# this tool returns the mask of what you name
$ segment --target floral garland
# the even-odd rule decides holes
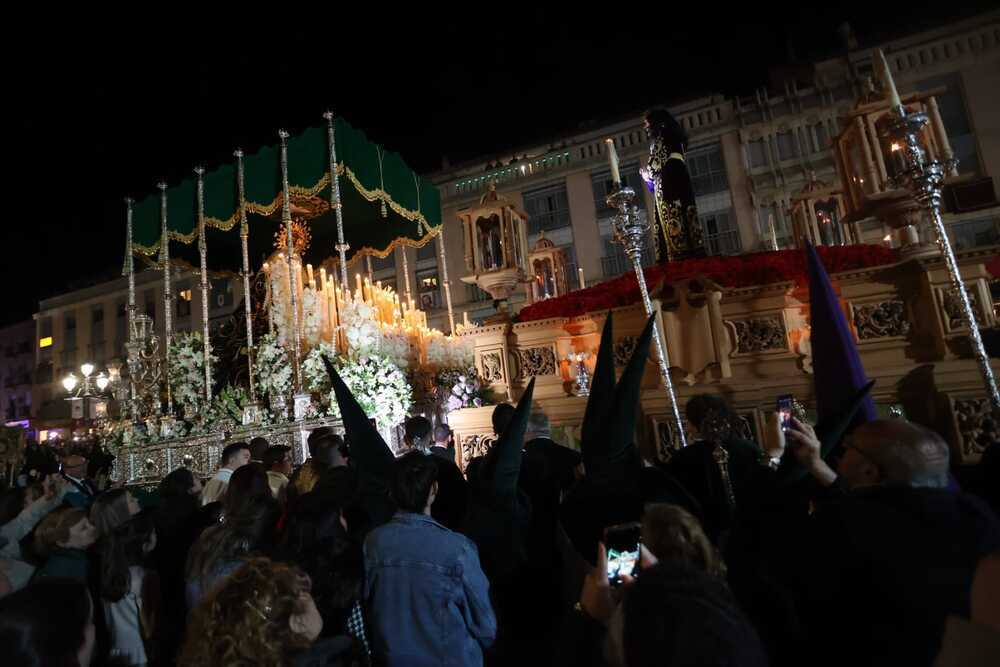
[[[206,404],[205,395],[204,350],[202,335],[197,332],[182,332],[174,335],[170,345],[170,356],[168,372],[174,403],[180,407],[186,416],[197,415]],[[218,357],[212,352],[209,359],[213,366],[218,363]]]
[[[288,353],[284,346],[280,344],[278,334],[270,333],[264,336],[256,346],[256,378],[258,390],[262,396],[286,396],[292,391],[292,369]]]

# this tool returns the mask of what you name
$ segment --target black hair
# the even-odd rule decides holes
[[[393,498],[399,510],[407,512],[420,513],[424,511],[432,486],[437,479],[438,469],[437,463],[428,455],[417,451],[409,453],[398,459],[394,464],[391,489]]]
[[[250,446],[244,442],[238,442],[236,443],[231,443],[224,448],[220,459],[220,465],[224,466],[228,465],[232,458],[241,450],[245,450],[250,451]]]
[[[660,564],[642,572],[624,598],[624,624],[621,641],[625,662],[630,667],[652,667],[667,664],[680,667],[738,665],[752,667],[767,665],[767,657],[755,629],[738,607],[731,593],[723,582],[698,569],[674,564]]]
[[[420,415],[408,418],[405,423],[405,436],[408,441],[415,446],[419,446],[429,440],[432,432],[432,424],[426,417]]]
[[[102,537],[98,545],[100,569],[100,594],[104,599],[114,602],[122,599],[129,591],[131,587],[130,567],[142,564],[146,556],[144,548],[149,541],[154,531],[152,516],[148,513],[144,512],[135,516],[116,528],[109,534]]]
[[[262,460],[265,471],[271,470],[273,466],[283,461],[288,453],[292,451],[290,447],[282,445],[272,445],[267,448]]]
[[[89,592],[84,584],[72,579],[53,578],[36,581],[26,588],[0,599],[0,642],[5,656],[4,665],[10,667],[79,667],[78,654],[86,639],[86,629],[92,618],[93,611]]]
[[[509,403],[501,403],[495,407],[491,417],[491,420],[494,432],[498,436],[502,435],[511,422],[515,411],[515,407]]]
[[[251,453],[251,460],[256,461],[262,461],[265,453],[269,446],[268,442],[265,438],[257,436],[251,439],[249,444],[249,448]]]
[[[236,470],[231,477],[222,500],[224,515],[230,516],[239,512],[243,506],[257,498],[273,498],[266,474],[260,464],[251,463]]]
[[[724,399],[716,395],[710,394],[696,394],[689,399],[685,406],[685,411],[688,422],[696,428],[700,430],[705,420],[710,414],[714,414],[720,417],[730,417],[734,414]]]
[[[344,443],[343,438],[334,432],[332,428],[326,427],[321,427],[313,431],[308,438],[308,446],[311,458],[322,464],[332,465],[333,453],[335,449],[340,451]]]

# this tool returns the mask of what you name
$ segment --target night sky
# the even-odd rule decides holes
[[[237,145],[248,151],[276,141],[279,126],[294,131],[320,123],[328,106],[423,172],[439,169],[444,155],[453,163],[503,153],[587,125],[638,112],[651,104],[676,102],[703,93],[748,94],[767,81],[768,69],[794,57],[804,60],[838,54],[837,24],[848,19],[862,44],[988,10],[994,2],[942,3],[922,16],[899,23],[890,10],[868,1],[827,8],[782,10],[770,2],[740,16],[716,2],[685,14],[648,9],[681,3],[578,3],[564,8],[517,7],[512,3],[421,4],[421,11],[390,9],[391,3],[369,3],[373,16],[279,16],[286,5],[275,5],[272,13],[223,21],[196,17],[134,18],[131,27],[87,13],[77,19],[52,8],[65,23],[56,26],[48,18],[8,24],[4,43],[8,187],[4,191],[2,284],[7,288],[0,325],[31,317],[42,299],[120,271],[124,241],[124,196],[146,197],[162,177],[172,182],[189,176],[193,166],[228,160]],[[762,16],[763,7],[773,8],[774,17]]]

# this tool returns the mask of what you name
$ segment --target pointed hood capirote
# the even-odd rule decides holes
[[[814,246],[807,242],[805,248],[808,272],[810,305],[810,325],[817,417],[819,423],[830,422],[849,410],[856,396],[869,382],[859,355],[854,334],[848,323],[831,281]],[[865,392],[850,425],[855,426],[878,417],[871,397]]]
[[[585,467],[594,467],[607,458],[608,444],[604,434],[604,426],[607,422],[607,416],[612,406],[612,401],[615,390],[615,368],[613,350],[614,343],[613,330],[613,313],[608,311],[603,327],[588,399],[581,427],[581,451]]]
[[[389,479],[395,458],[392,452],[340,376],[333,364],[324,356],[323,361],[332,383],[344,427],[350,446],[350,457],[357,465],[359,469],[363,469],[383,479]]]

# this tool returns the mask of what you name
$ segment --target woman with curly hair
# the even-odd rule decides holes
[[[195,611],[177,663],[200,667],[238,667],[242,666],[281,667],[296,665],[321,665],[350,664],[350,638],[342,637],[316,642],[323,628],[323,622],[310,593],[311,581],[297,568],[262,558],[252,558],[247,560],[217,588],[199,604]]]

